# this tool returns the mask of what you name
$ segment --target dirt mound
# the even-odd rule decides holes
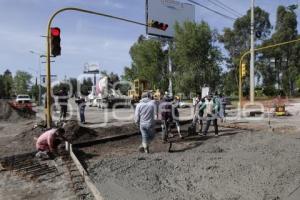
[[[32,119],[35,117],[35,113],[31,110],[26,109],[20,110],[15,109],[11,107],[8,100],[0,100],[0,120],[8,121],[13,122],[17,122],[21,120],[28,119]]]
[[[83,141],[89,140],[93,139],[97,137],[97,134],[95,130],[80,126],[78,122],[79,121],[71,120],[64,125],[65,132],[65,136],[71,143]]]
[[[11,117],[12,112],[12,108],[11,108],[6,100],[0,100],[0,120],[5,120],[9,119],[10,115]]]
[[[78,121],[73,120],[69,120],[64,126],[65,130],[66,131],[65,136],[70,142],[74,144],[79,143],[90,141],[116,135],[129,134],[138,132],[138,127],[134,124],[128,124],[120,126],[103,127],[99,128],[93,129],[87,127],[83,127],[79,125]]]

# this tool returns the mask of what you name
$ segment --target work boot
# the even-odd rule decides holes
[[[138,149],[140,151],[138,152],[144,153],[145,151],[143,145],[140,145]]]
[[[179,138],[182,139],[183,139],[183,135],[182,137],[181,133],[179,133]]]
[[[149,148],[148,145],[145,149],[144,147],[144,152],[148,154],[151,152],[149,152]]]

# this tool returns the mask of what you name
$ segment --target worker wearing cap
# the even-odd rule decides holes
[[[154,117],[155,119],[156,106],[154,100],[152,100],[152,94],[148,92],[144,92],[142,95],[142,98],[137,106],[135,110],[135,123],[139,126],[142,137],[142,145],[138,149],[142,152],[149,153],[149,145],[152,140],[153,140],[154,136],[154,130],[155,122]]]
[[[176,124],[177,129],[179,137],[182,138],[182,136],[180,132],[179,117],[179,113],[177,108],[175,104],[172,103],[173,99],[171,97],[167,96],[165,96],[159,106],[159,109],[161,117],[162,134],[162,138],[163,142],[167,142],[168,137],[172,134],[168,133],[170,132],[171,124],[174,121]]]
[[[207,96],[205,103],[202,104],[200,108],[200,111],[203,111],[203,117],[206,118],[206,122],[207,121],[205,129],[203,133],[205,135],[207,135],[208,130],[211,123],[211,121],[213,121],[215,132],[216,137],[218,134],[217,114],[219,110],[219,104],[217,101],[217,99],[213,99],[212,95],[211,94]]]
[[[192,125],[194,128],[196,127],[196,123],[199,122],[200,126],[199,131],[199,133],[202,133],[203,123],[203,119],[202,121],[203,116],[204,112],[203,114],[204,108],[202,109],[200,109],[203,104],[204,106],[205,100],[205,98],[201,98],[201,94],[199,93],[197,96],[195,103],[194,110],[194,115],[192,123]],[[193,129],[195,130],[197,129]]]
[[[38,152],[36,155],[37,157],[44,158],[49,158],[49,154],[55,152],[57,147],[60,142],[60,139],[66,140],[66,139],[63,135],[65,131],[64,130],[63,128],[57,128],[59,129],[53,128],[45,132],[39,136],[36,142],[36,148]]]

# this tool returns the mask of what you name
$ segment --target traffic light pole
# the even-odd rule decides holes
[[[171,53],[172,47],[170,46],[174,44],[171,41],[170,40],[168,43],[169,47],[168,48],[168,62],[169,74],[170,72],[169,77],[169,94],[172,98],[173,96],[173,91],[172,76],[173,78],[172,65]]]
[[[241,109],[242,99],[242,64],[245,56],[249,54],[250,54],[251,51],[248,51],[246,52],[241,56],[239,66],[239,106]],[[281,46],[297,42],[300,42],[300,38],[298,39],[289,41],[276,44],[270,45],[263,47],[255,49],[253,50],[256,51],[260,51]]]
[[[50,18],[48,22],[47,31],[47,57],[46,76],[47,85],[46,83],[47,88],[47,92],[46,96],[47,96],[46,108],[45,113],[46,111],[46,116],[47,128],[51,128],[51,72],[50,53],[50,47],[51,25],[54,18],[59,14],[66,11],[74,11],[86,13],[105,17],[114,19],[131,23],[144,26],[149,26],[146,24],[142,23],[124,18],[118,17],[97,12],[78,8],[72,7],[67,7],[56,11]]]
[[[254,99],[255,81],[254,73],[255,57],[255,52],[254,48],[255,44],[254,29],[254,0],[251,0],[251,47],[250,51],[251,55],[250,62],[250,101],[252,105],[254,103]]]

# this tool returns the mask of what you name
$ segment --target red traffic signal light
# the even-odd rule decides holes
[[[60,40],[61,42],[60,35],[60,29],[57,27],[53,27],[55,28],[51,28],[51,53],[54,57],[60,55],[61,55],[61,51]]]
[[[51,36],[60,36],[60,29],[56,27],[55,28],[51,28]]]
[[[150,22],[149,20],[148,26],[150,27],[159,29],[164,31],[168,28],[168,24],[165,24],[161,22],[152,20]]]

